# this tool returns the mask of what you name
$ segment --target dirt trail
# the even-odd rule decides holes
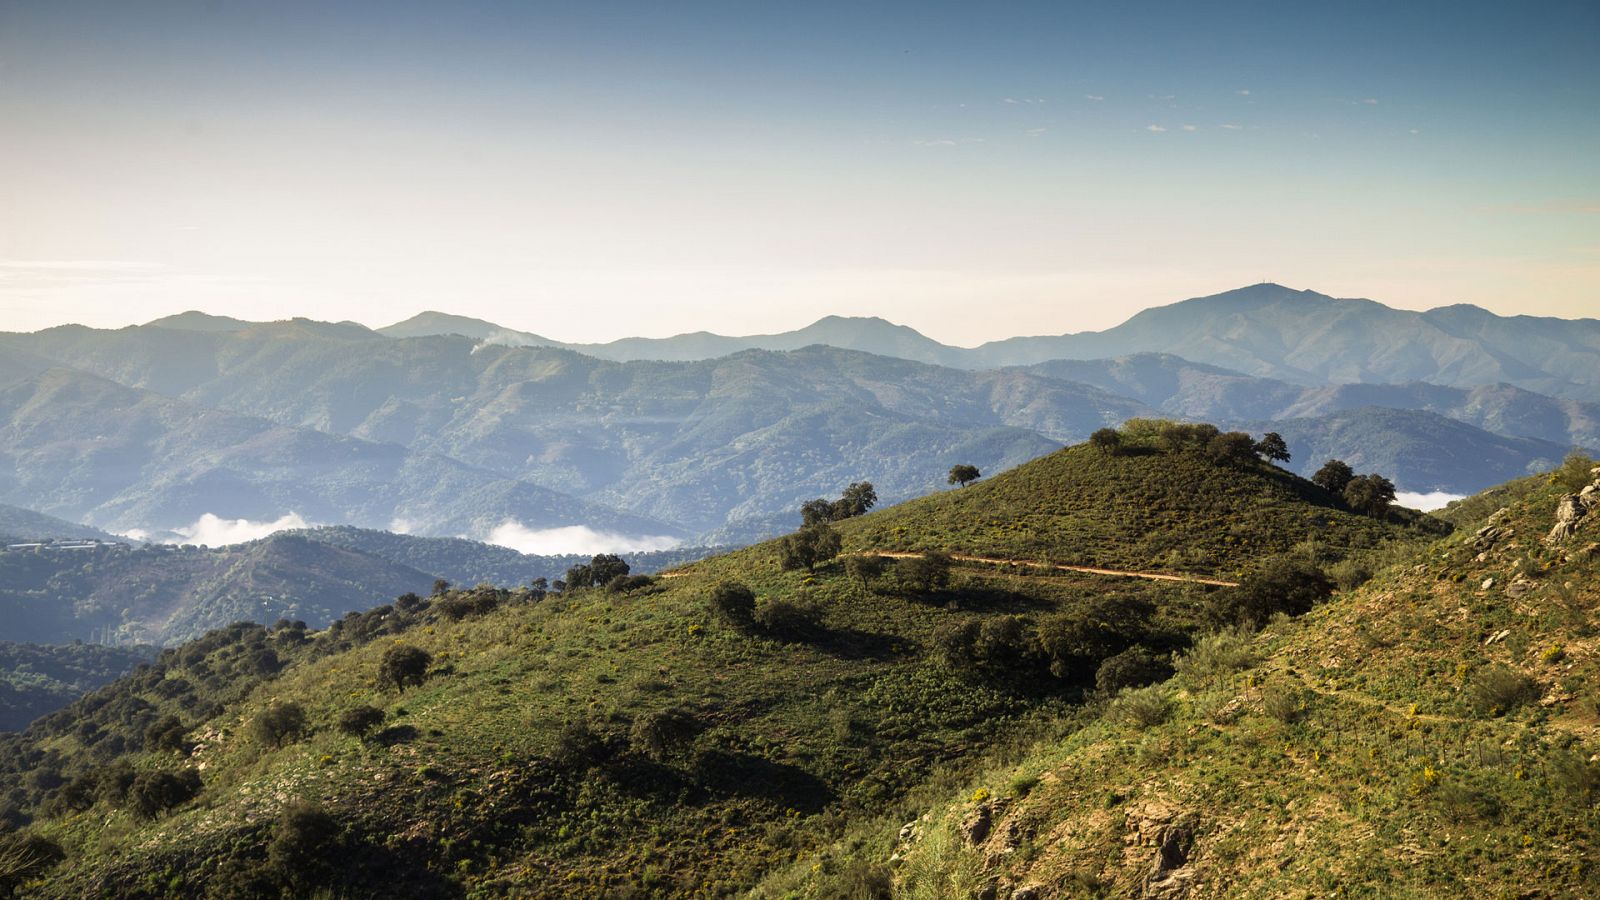
[[[1131,571],[1048,563],[1036,560],[1000,558],[957,553],[950,553],[950,559],[960,562],[971,562],[1005,566],[1021,566],[1118,577],[1128,577],[1162,581],[1192,583],[1222,587],[1236,587],[1239,583],[1193,576],[1186,576],[1158,573]],[[886,558],[912,558],[924,555],[918,552],[876,551],[868,554]],[[683,577],[692,573],[682,571],[660,573],[658,577],[665,578]]]
[[[1072,572],[1176,582],[1188,582],[1223,587],[1237,587],[1238,583],[1234,582],[1190,576],[1055,564],[1036,560],[1003,558],[954,553],[950,557],[954,561],[982,563],[996,565],[1033,567]],[[923,554],[914,552],[878,551],[872,555],[890,558],[914,558]]]

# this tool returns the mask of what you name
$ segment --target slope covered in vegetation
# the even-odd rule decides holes
[[[1219,634],[1181,655],[1174,680],[1100,701],[1098,718],[976,778],[910,820],[916,824],[859,838],[853,864],[866,857],[889,873],[903,896],[1579,896],[1593,895],[1600,846],[1600,514],[1572,519],[1561,507],[1595,510],[1599,468],[1586,505],[1569,499],[1588,479],[1528,478],[1452,509],[1459,532],[1389,566],[1360,589],[1342,593],[1304,618],[1277,620],[1259,634]],[[1552,526],[1564,514],[1574,527],[1552,538]],[[827,858],[822,871],[843,867]]]
[[[1321,596],[1328,584],[1309,564],[1341,550],[1304,544],[1291,560],[1263,561],[1264,545],[1217,542],[1211,570],[1254,573],[1239,590],[988,566],[950,567],[937,555],[881,564],[851,553],[787,569],[779,541],[701,561],[656,578],[621,576],[559,595],[480,589],[401,599],[316,632],[286,621],[268,628],[239,624],[163,654],[153,665],[38,723],[0,749],[7,818],[26,829],[7,839],[40,847],[38,865],[11,878],[49,896],[271,896],[323,887],[345,894],[589,896],[737,894],[817,859],[820,896],[887,886],[867,844],[851,854],[862,865],[842,871],[828,860],[834,849],[936,802],[1007,752],[1070,726],[1089,694],[1166,677],[1166,660],[1219,622],[1252,617],[1281,599],[1266,583],[1299,597]],[[1187,447],[1109,457],[1157,479],[1179,466],[1192,490],[1226,496],[1238,481],[1285,486],[1251,507],[1276,534],[1312,515],[1368,542],[1416,540],[1416,527],[1321,506],[1313,488],[1254,463],[1220,462]],[[970,550],[981,530],[924,537],[912,529],[977,488],[840,523],[846,548]],[[995,477],[986,488],[1023,518],[1072,491],[1027,468]],[[864,546],[886,524],[904,544]],[[1054,463],[1066,472],[1092,450],[1074,448]],[[1118,519],[1125,510],[1107,503],[1098,515]],[[1079,501],[1078,520],[1095,518],[1089,502]]]

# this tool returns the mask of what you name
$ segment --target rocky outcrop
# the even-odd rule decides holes
[[[1144,874],[1137,895],[1148,898],[1176,898],[1185,896],[1194,886],[1197,875],[1195,868],[1190,864],[1199,822],[1196,815],[1153,802],[1135,811],[1128,820],[1128,830],[1124,838],[1127,849],[1124,853],[1145,857]]]
[[[1557,544],[1570,538],[1583,526],[1592,521],[1591,516],[1600,505],[1600,466],[1591,470],[1592,481],[1576,494],[1565,495],[1558,500],[1554,524],[1545,541],[1550,544]]]

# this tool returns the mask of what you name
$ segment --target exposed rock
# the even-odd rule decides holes
[[[1583,518],[1587,510],[1577,495],[1565,495],[1557,503],[1555,523],[1546,539],[1547,543],[1555,543],[1565,539],[1576,532],[1579,520]]]
[[[975,846],[982,843],[989,835],[993,822],[993,812],[991,804],[986,802],[980,804],[965,817],[960,826],[959,831],[965,843],[970,846]]]
[[[1130,829],[1124,840],[1135,852],[1148,848],[1154,848],[1154,858],[1148,864],[1139,895],[1154,898],[1175,898],[1184,896],[1196,881],[1196,871],[1189,865],[1199,821],[1192,813],[1182,813],[1158,804],[1150,804],[1129,814]]]
[[[1010,900],[1040,900],[1043,894],[1043,889],[1041,885],[1033,884],[1029,884],[1020,886],[1013,890]]]
[[[1489,590],[1494,586],[1495,580],[1492,576],[1484,579],[1481,585],[1481,590]]]
[[[899,832],[898,839],[900,843],[908,843],[916,840],[918,836],[917,831],[918,822],[914,820],[903,825]]]
[[[1523,577],[1517,576],[1505,589],[1506,596],[1513,599],[1519,598],[1533,590],[1536,586],[1533,582]]]

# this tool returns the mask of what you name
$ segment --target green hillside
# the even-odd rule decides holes
[[[873,574],[844,556],[807,569],[783,570],[776,544],[764,544],[652,578],[542,597],[523,591],[476,590],[402,601],[341,620],[324,632],[239,625],[166,653],[151,667],[39,722],[3,750],[6,816],[63,849],[65,861],[31,889],[51,894],[270,896],[315,882],[353,896],[390,895],[401,882],[411,895],[724,895],[746,890],[878,822],[893,822],[940,799],[1013,749],[1083,718],[1081,701],[1096,690],[1162,676],[1165,657],[1186,647],[1246,590],[971,564],[939,578],[937,560],[908,560]],[[1228,497],[1237,482],[1289,485],[1250,507],[1288,541],[1309,514],[1367,542],[1415,540],[1416,527],[1373,519],[1361,524],[1289,489],[1300,482],[1262,467],[1221,465],[1189,451],[1151,451],[1114,462],[1153,477],[1176,468],[1192,472],[1183,487]],[[846,544],[879,550],[938,543],[910,529],[967,500],[954,494],[842,523]],[[959,493],[1040,504],[1074,492],[1071,480],[1043,495],[1046,471],[1070,480],[1075,465],[1098,471],[1079,448]],[[387,656],[408,646],[429,654],[422,683],[402,690],[380,678]],[[1214,571],[1250,571],[1259,549],[1237,541],[1217,545]],[[948,550],[1031,548],[977,531],[944,534]],[[366,739],[340,727],[352,710],[371,706]],[[1325,552],[1307,544],[1288,568],[1296,573]],[[889,527],[905,541],[869,548],[861,543]],[[1087,500],[1074,508],[1081,521],[1095,517]]]
[[[1279,620],[1258,635],[1215,638],[1183,656],[1174,680],[1098,704],[1098,718],[954,789],[945,800],[906,818],[914,827],[855,836],[850,855],[894,871],[898,894],[909,897],[983,896],[1592,897],[1600,846],[1600,515],[1580,517],[1574,534],[1548,541],[1560,496],[1575,488],[1543,477],[1515,483],[1453,509],[1460,531],[1297,620]],[[819,883],[807,869],[772,883]],[[844,867],[830,858],[819,872]]]
[[[64,707],[88,692],[128,674],[138,663],[147,662],[155,656],[156,648],[149,646],[114,647],[87,643],[48,645],[0,641],[0,731],[19,731],[40,716]]]
[[[1132,444],[1116,455],[1081,444],[1022,465],[999,477],[914,500],[849,523],[844,530],[848,547],[906,550],[953,550],[980,555],[1158,572],[1235,576],[1262,558],[1284,552],[1303,541],[1314,540],[1341,554],[1374,546],[1401,529],[1420,535],[1438,531],[1437,522],[1395,510],[1385,521],[1353,513],[1315,485],[1274,466],[1252,460],[1219,468],[1200,447],[1167,453],[1150,444]]]

